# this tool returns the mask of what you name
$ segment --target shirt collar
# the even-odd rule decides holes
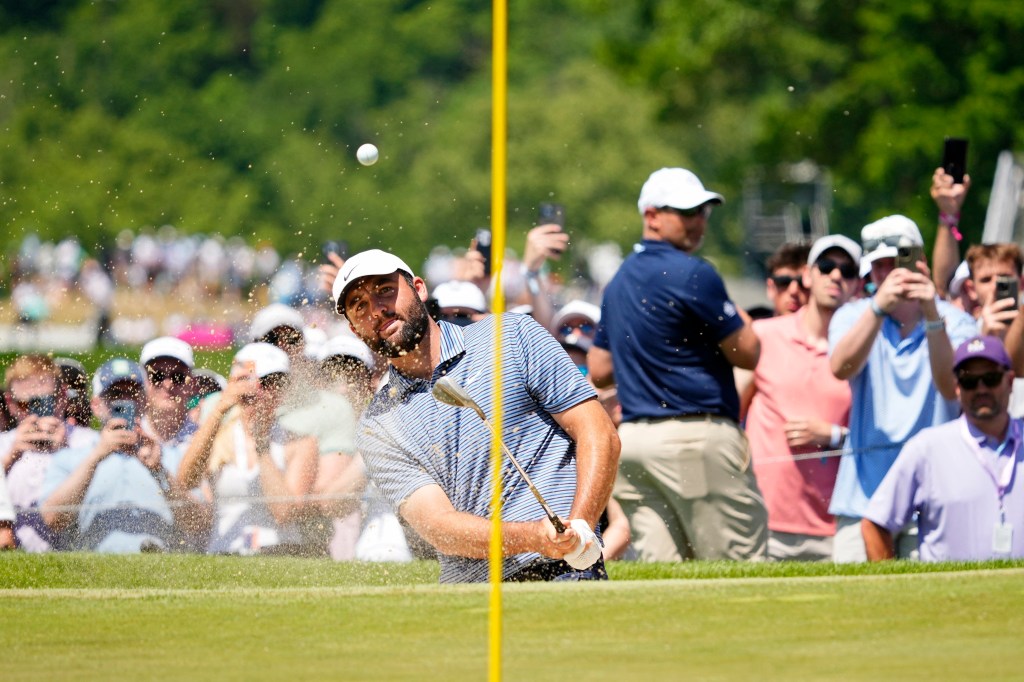
[[[446,373],[447,369],[465,355],[465,348],[464,327],[441,321],[437,323],[440,330],[440,361],[433,371],[433,377]],[[421,379],[410,377],[402,373],[392,365],[389,369],[388,387],[396,398],[402,400],[425,381]]]

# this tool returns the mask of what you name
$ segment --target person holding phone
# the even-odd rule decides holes
[[[312,492],[317,473],[318,447],[314,437],[293,437],[281,427],[276,415],[291,376],[288,354],[271,344],[258,342],[245,345],[235,356],[227,387],[214,402],[185,454],[178,472],[178,483],[192,490],[206,478],[212,490],[214,515],[207,552],[214,554],[297,554],[303,551],[300,523],[312,509],[304,498]]]
[[[51,358],[44,355],[29,354],[16,358],[6,370],[4,399],[17,427],[0,435],[0,461],[5,471],[9,496],[16,513],[13,526],[19,547],[29,552],[44,552],[53,548],[54,535],[38,514],[39,490],[55,452],[65,447],[89,447],[95,442],[96,433],[89,428],[72,424],[66,420],[66,398],[58,367]]]
[[[146,374],[141,366],[125,358],[115,358],[102,365],[94,375],[92,409],[103,425],[95,445],[87,448],[69,448],[56,452],[40,491],[42,518],[54,533],[64,535],[61,545],[69,549],[113,553],[136,553],[142,551],[166,551],[177,547],[177,531],[190,528],[201,513],[186,491],[177,485],[168,468],[174,465],[167,460],[159,444],[142,432],[139,418],[144,413]]]
[[[902,443],[922,429],[957,417],[956,382],[953,372],[953,348],[976,334],[974,319],[945,300],[939,300],[923,254],[914,269],[896,266],[902,254],[922,254],[923,239],[916,223],[902,215],[891,215],[865,226],[860,233],[864,252],[861,262],[870,264],[870,279],[877,289],[873,297],[850,302],[835,312],[829,327],[829,365],[836,378],[849,381],[852,397],[849,430],[829,510],[836,518],[836,533],[833,545],[833,558],[838,562],[866,561],[866,553],[860,523],[869,499],[895,459]]]

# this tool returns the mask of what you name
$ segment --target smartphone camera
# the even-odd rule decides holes
[[[918,272],[917,263],[924,258],[923,253],[923,248],[919,246],[897,246],[897,255],[895,261],[895,267],[908,269],[913,272]]]
[[[1002,300],[1008,298],[1012,298],[1016,304],[1019,303],[1019,282],[1018,277],[1001,275],[995,278],[995,295],[994,300]]]
[[[492,236],[490,229],[481,228],[476,231],[475,235],[477,250],[482,254],[484,261],[484,272],[485,276],[490,276],[492,269]]]
[[[124,419],[127,424],[123,427],[128,430],[134,430],[136,421],[136,403],[131,400],[114,400],[109,403],[110,410],[112,418],[117,418]]]
[[[52,395],[46,396],[39,396],[31,398],[26,405],[27,410],[29,413],[38,417],[48,417],[55,416],[56,410],[56,397]]]
[[[968,140],[960,138],[950,138],[946,137],[944,145],[943,164],[943,168],[947,174],[951,175],[955,184],[962,184],[964,180],[964,176],[966,172],[966,165],[968,144]]]
[[[563,228],[565,227],[565,209],[563,205],[555,203],[541,203],[539,207],[537,222],[538,225],[551,224],[556,224]]]

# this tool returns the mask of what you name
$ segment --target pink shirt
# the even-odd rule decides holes
[[[835,535],[835,522],[828,509],[840,461],[840,457],[794,459],[792,455],[802,455],[830,449],[811,446],[790,449],[783,428],[787,420],[818,419],[844,426],[848,424],[851,396],[848,382],[836,379],[830,369],[826,343],[816,347],[808,338],[803,326],[806,307],[793,314],[755,321],[753,327],[761,342],[760,358],[754,374],[756,392],[746,417],[746,430],[751,446],[754,471],[767,506],[769,529],[780,532],[821,536]]]

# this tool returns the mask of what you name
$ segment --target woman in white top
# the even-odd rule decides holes
[[[276,415],[288,379],[289,359],[283,351],[267,343],[253,343],[245,346],[236,354],[227,387],[210,410],[191,442],[179,469],[179,481],[189,489],[197,487],[206,475],[212,488],[215,511],[208,552],[222,554],[299,553],[302,541],[299,524],[307,510],[307,500],[316,478],[318,449],[313,437],[292,438],[279,426]]]

